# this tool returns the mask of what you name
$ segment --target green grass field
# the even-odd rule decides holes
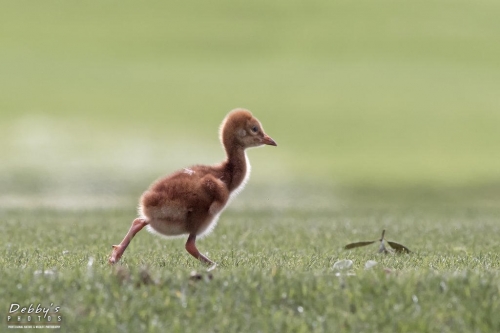
[[[491,1],[266,1],[174,2],[150,1],[146,3],[120,2],[0,1],[0,298],[1,332],[9,331],[7,321],[10,303],[60,306],[63,332],[500,332],[500,248],[498,242],[500,211],[500,94],[499,4]],[[133,240],[122,261],[114,268],[106,264],[111,245],[120,241],[133,220],[138,196],[155,178],[191,164],[219,162],[224,156],[218,142],[217,129],[225,114],[234,107],[246,107],[253,111],[279,146],[249,151],[253,169],[248,187],[223,214],[214,233],[198,242],[199,249],[219,264],[211,279],[184,249],[185,239],[164,240],[143,231]],[[407,255],[377,255],[376,246],[347,251],[342,249],[347,243],[378,238],[384,228],[388,239],[402,243],[414,251]],[[354,261],[350,272],[339,272],[332,266],[343,259]],[[189,279],[192,270],[203,274],[201,280]],[[377,266],[365,270],[367,260],[376,260]]]
[[[203,267],[184,251],[184,239],[164,240],[143,231],[134,239],[119,265],[111,269],[107,263],[110,245],[120,241],[135,213],[132,208],[68,211],[43,209],[3,211],[0,237],[2,277],[0,285],[4,310],[13,302],[24,304],[52,303],[61,306],[61,331],[70,332],[145,331],[202,332],[374,332],[494,332],[500,330],[500,321],[497,314],[500,309],[500,247],[495,236],[499,231],[499,207],[481,203],[463,203],[438,205],[433,202],[393,206],[359,202],[327,205],[282,206],[260,205],[257,194],[250,189],[222,218],[214,233],[198,242],[199,248],[219,264],[211,281],[205,273],[200,281],[190,280],[191,271],[203,272]],[[388,239],[402,243],[415,252],[408,255],[378,255],[376,246],[347,251],[341,247],[353,241],[376,239],[385,227]],[[354,262],[349,274],[333,269],[334,263],[345,258]],[[363,267],[368,260],[375,260],[378,265],[368,270]],[[323,192],[322,197],[338,203],[338,199]]]

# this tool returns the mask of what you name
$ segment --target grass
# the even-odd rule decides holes
[[[243,1],[146,2],[67,2],[52,0],[37,3],[23,0],[2,2],[0,14],[0,247],[0,308],[5,319],[10,303],[61,306],[63,332],[164,332],[374,332],[499,332],[499,246],[496,240],[500,215],[499,95],[500,85],[499,3],[491,1],[328,1]],[[214,163],[224,158],[217,139],[217,129],[226,112],[237,106],[250,108],[280,146],[249,152],[254,174],[246,191],[224,214],[214,234],[198,242],[199,248],[220,265],[211,279],[204,272],[200,280],[190,280],[191,271],[204,269],[183,250],[185,239],[164,240],[142,232],[133,240],[121,263],[113,269],[106,264],[111,245],[120,241],[135,215],[136,198],[154,178],[193,163]],[[375,239],[385,227],[388,239],[407,245],[414,253],[401,256],[382,256],[373,247],[347,251],[341,248],[349,242]],[[343,259],[353,260],[352,275],[337,272],[332,265]],[[368,259],[379,263],[369,271],[363,268]]]
[[[3,309],[7,309],[12,301],[21,304],[61,305],[62,332],[105,332],[115,328],[121,332],[155,332],[167,329],[173,332],[279,331],[310,332],[393,332],[437,331],[446,332],[494,332],[500,329],[498,317],[500,294],[499,274],[500,264],[500,246],[493,236],[500,231],[497,223],[500,213],[498,206],[477,202],[446,204],[437,197],[397,204],[373,204],[373,200],[339,201],[332,195],[321,194],[334,204],[312,204],[291,199],[291,204],[273,205],[273,199],[264,204],[255,189],[251,190],[223,215],[214,233],[198,242],[199,248],[219,264],[210,280],[201,265],[183,250],[184,239],[165,240],[144,232],[138,234],[117,267],[109,267],[106,261],[112,244],[117,243],[125,233],[135,213],[131,208],[90,210],[13,209],[2,211],[0,232],[2,278],[0,285]],[[376,239],[383,228],[387,229],[387,239],[398,241],[414,251],[408,255],[383,255],[376,253],[377,246],[345,251],[342,246],[353,241]],[[353,260],[352,275],[333,269],[334,262],[346,259]],[[201,280],[189,279],[193,269],[203,274]],[[363,267],[368,260],[378,261],[374,268],[368,270]]]

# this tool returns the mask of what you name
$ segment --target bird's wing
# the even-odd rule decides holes
[[[227,201],[229,196],[229,192],[226,185],[222,181],[211,174],[207,174],[207,175],[203,177],[200,181],[204,189],[213,199],[213,200],[218,202],[224,205]]]

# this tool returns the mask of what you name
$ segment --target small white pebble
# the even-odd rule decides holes
[[[38,270],[34,272],[34,275],[37,276],[43,275],[46,276],[51,276],[55,274],[55,272],[51,270]]]
[[[333,268],[335,270],[339,270],[339,271],[351,269],[353,265],[353,262],[354,261],[345,259],[346,260],[341,260],[334,263]]]
[[[373,260],[368,260],[365,264],[365,269],[370,269],[377,265],[377,262]]]

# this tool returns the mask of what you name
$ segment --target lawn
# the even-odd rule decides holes
[[[495,237],[499,232],[500,208],[485,202],[445,202],[438,193],[430,200],[403,202],[399,200],[397,205],[373,204],[374,200],[339,201],[333,194],[323,191],[321,197],[332,201],[329,205],[295,195],[263,200],[256,188],[249,188],[247,194],[237,199],[233,207],[224,214],[214,233],[198,242],[199,248],[220,265],[211,275],[183,249],[185,239],[165,240],[143,231],[133,241],[119,264],[111,268],[107,263],[111,245],[121,240],[135,214],[132,206],[113,209],[78,210],[28,209],[2,210],[0,235],[2,278],[0,284],[3,309],[9,309],[10,303],[61,306],[61,332],[145,331],[202,332],[374,332],[497,332],[500,328],[500,320],[496,314],[500,311],[500,247]],[[378,254],[376,245],[347,251],[341,248],[349,242],[377,239],[384,227],[387,231],[386,238],[404,244],[413,251],[409,254]],[[334,269],[334,263],[351,259],[354,265],[346,271]],[[367,270],[365,265],[371,259],[378,263]],[[200,274],[200,279],[191,279],[192,270]]]
[[[500,216],[500,111],[500,36],[499,3],[488,1],[298,1],[147,2],[147,3],[34,1],[0,1],[0,273],[1,332],[6,331],[10,305],[60,307],[62,332],[500,332],[499,220]],[[112,246],[122,239],[135,215],[138,196],[155,178],[191,164],[218,162],[224,158],[216,130],[227,112],[236,107],[250,108],[279,146],[249,151],[253,174],[246,189],[223,214],[214,233],[198,242],[199,249],[220,265],[210,276],[184,249],[185,239],[164,240],[143,231],[133,240],[120,263],[111,268],[106,262]],[[385,228],[387,238],[406,245],[413,252],[402,255],[378,255],[376,246],[344,251],[346,243],[377,239]],[[334,264],[351,259],[353,267],[339,271]],[[377,265],[365,269],[371,259]]]

